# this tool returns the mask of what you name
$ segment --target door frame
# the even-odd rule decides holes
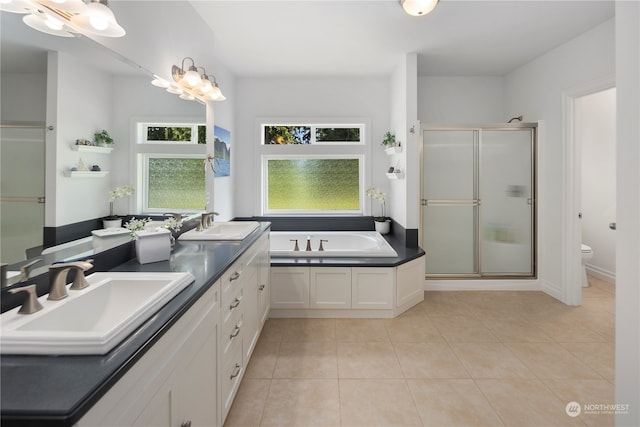
[[[612,74],[562,92],[562,109],[565,147],[564,178],[564,193],[563,198],[564,204],[563,227],[564,231],[563,242],[563,273],[562,302],[568,305],[577,306],[582,305],[582,292],[581,269],[582,258],[581,251],[581,222],[579,216],[581,209],[581,143],[576,139],[575,122],[575,103],[578,98],[615,87],[615,75]]]

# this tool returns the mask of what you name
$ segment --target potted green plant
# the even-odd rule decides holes
[[[113,138],[110,135],[108,131],[104,129],[100,131],[96,131],[94,134],[94,141],[97,145],[102,146],[113,144],[114,142]]]
[[[374,186],[370,186],[366,191],[366,195],[376,200],[380,203],[381,209],[381,216],[373,216],[374,222],[375,230],[381,234],[387,234],[390,232],[390,228],[391,220],[385,214],[385,208],[386,194],[382,192]]]
[[[389,131],[387,131],[384,136],[383,140],[381,141],[381,145],[385,148],[395,147],[396,143],[395,134],[394,134]]]

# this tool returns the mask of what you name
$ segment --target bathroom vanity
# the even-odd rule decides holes
[[[421,285],[402,278],[421,270],[425,251],[393,243],[398,256],[394,258],[307,258],[302,261],[289,258],[269,258],[270,222],[260,222],[259,227],[241,241],[194,241],[178,239],[169,261],[141,264],[132,259],[110,270],[114,272],[189,272],[196,279],[107,354],[99,355],[2,355],[1,372],[1,422],[3,426],[156,426],[223,425],[265,322],[283,293],[272,295],[272,272],[292,267],[301,268],[308,277],[315,277],[309,284],[315,297],[304,302],[328,310],[325,314],[332,314],[334,304],[348,310],[360,310],[370,316],[396,314],[423,297]],[[345,280],[334,282],[336,274]],[[382,307],[375,300],[382,295]]]

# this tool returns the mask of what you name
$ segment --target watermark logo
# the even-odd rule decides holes
[[[571,417],[576,417],[582,414],[587,415],[620,414],[629,414],[629,404],[605,403],[587,403],[583,405],[572,400],[571,402],[567,403],[565,407],[566,414]]]
[[[581,411],[581,406],[578,402],[572,401],[566,404],[565,410],[568,416],[572,417],[576,417],[580,415]]]

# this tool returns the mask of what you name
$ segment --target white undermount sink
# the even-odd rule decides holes
[[[32,314],[17,314],[19,307],[6,312],[0,316],[1,326],[0,342],[2,354],[29,354],[50,355],[71,354],[76,355],[105,354],[122,341],[181,291],[195,280],[192,273],[100,272],[86,276],[90,286],[82,290],[69,290],[67,298],[57,301],[47,301],[47,294],[38,299],[43,306],[42,310]]]
[[[229,221],[227,222],[215,222],[208,228],[198,231],[197,229],[193,229],[180,235],[179,240],[241,240],[245,238],[259,227],[259,222],[251,221]]]

